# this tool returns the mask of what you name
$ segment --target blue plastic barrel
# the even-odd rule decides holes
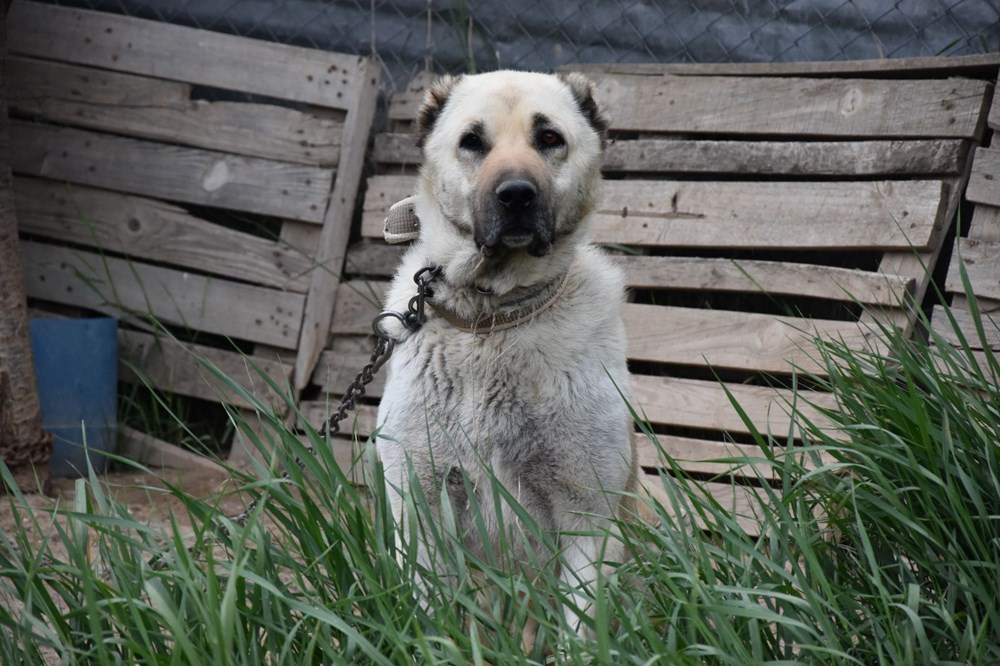
[[[103,472],[108,464],[103,452],[114,452],[116,440],[117,412],[117,320],[113,318],[91,318],[87,319],[31,319],[30,329],[36,376],[41,407],[43,429],[56,436],[49,469],[54,476],[78,477],[87,474],[87,457],[96,471]]]

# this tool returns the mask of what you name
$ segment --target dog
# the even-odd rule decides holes
[[[498,480],[555,540],[561,552],[560,578],[577,590],[576,606],[587,610],[592,602],[588,588],[603,561],[615,561],[620,555],[606,534],[637,484],[636,453],[631,443],[632,422],[624,397],[630,395],[622,310],[624,274],[590,242],[589,219],[599,194],[601,157],[609,124],[594,96],[593,84],[583,76],[501,71],[442,79],[428,91],[418,114],[417,133],[424,157],[414,206],[420,235],[404,255],[385,299],[386,311],[404,312],[417,292],[413,277],[423,269],[436,266],[437,276],[429,286],[425,323],[415,332],[387,319],[385,333],[398,341],[388,364],[387,382],[378,413],[377,446],[396,523],[404,523],[405,501],[415,482],[435,511],[442,496],[467,547],[479,552],[496,551],[519,520],[509,506],[496,507],[490,483]],[[433,556],[423,543],[418,553],[424,564],[433,569]],[[478,523],[470,508],[473,499],[479,511]],[[567,608],[567,618],[578,623],[578,615]]]

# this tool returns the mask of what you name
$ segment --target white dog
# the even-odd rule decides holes
[[[618,559],[605,538],[611,516],[622,510],[622,492],[636,490],[635,453],[630,444],[631,420],[622,395],[629,395],[625,334],[620,312],[624,288],[623,274],[589,242],[588,218],[598,193],[602,146],[607,124],[593,97],[591,84],[585,77],[503,71],[441,80],[427,95],[417,121],[424,158],[415,210],[420,223],[419,238],[405,255],[386,298],[386,309],[402,312],[417,292],[413,276],[424,267],[440,267],[440,275],[430,286],[426,324],[413,332],[389,324],[386,331],[398,338],[378,416],[380,431],[377,443],[397,521],[403,522],[404,499],[415,479],[426,499],[435,504],[446,486],[454,518],[470,549],[497,549],[501,528],[509,534],[518,521],[507,506],[500,525],[489,480],[495,476],[561,547],[563,580],[579,589],[578,604],[587,607],[587,584],[595,578],[601,559]],[[473,499],[486,525],[485,535],[472,516]],[[426,565],[433,566],[433,557],[423,550]]]

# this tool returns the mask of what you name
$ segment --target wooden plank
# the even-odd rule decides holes
[[[626,270],[626,283],[630,288],[765,293],[775,295],[800,296],[883,305],[895,306],[904,303],[915,281],[873,272],[810,264],[770,261],[658,256],[615,256],[614,261]]]
[[[987,77],[991,74],[995,77],[1000,61],[1000,54],[976,54],[971,55],[943,57],[937,56],[858,60],[775,62],[693,63],[574,63],[562,66],[557,71],[577,71],[593,74],[605,73],[610,74],[660,75],[665,74],[706,76],[717,75],[727,76],[740,75],[765,76],[850,76],[871,75],[881,77],[918,74],[933,77],[966,75]]]
[[[945,289],[953,293],[961,293],[965,291],[960,272],[960,261],[964,264],[966,273],[974,294],[979,297],[1000,299],[1000,242],[983,241],[967,238],[958,238],[956,244],[956,251],[952,258],[946,280]]]
[[[307,384],[317,360],[327,341],[353,221],[354,208],[363,171],[368,140],[376,108],[380,67],[375,61],[366,60],[358,67],[362,77],[352,104],[348,109],[345,139],[342,143],[338,174],[332,192],[328,209],[324,211],[323,225],[316,257],[317,270],[312,271],[307,299],[308,307],[305,312],[293,378],[296,392],[300,392]]]
[[[407,166],[420,166],[423,158],[421,149],[417,145],[417,136],[411,132],[382,132],[375,135],[372,156],[372,160],[379,164],[389,164]]]
[[[329,167],[337,163],[343,124],[294,109],[268,104],[257,104],[191,99],[191,85],[88,68],[15,57],[8,60],[8,85],[11,110],[19,114],[40,117],[63,124],[255,157]]]
[[[667,456],[688,472],[701,474],[730,475],[754,479],[771,479],[780,478],[780,464],[791,457],[804,466],[814,469],[820,466],[833,463],[834,459],[828,454],[805,454],[799,449],[772,451],[776,464],[772,464],[765,459],[764,453],[758,446],[731,442],[700,439],[660,434],[655,435],[656,444],[645,433],[633,432],[632,440],[638,455],[638,463],[641,467],[670,470]]]
[[[981,104],[988,87],[987,82],[961,79],[932,80],[825,79],[734,77],[622,76],[608,75],[596,78],[597,96],[606,107],[616,109],[612,129],[635,131],[819,137],[949,137],[974,139]]]
[[[963,79],[911,80],[774,78],[727,76],[625,75],[592,73],[598,98],[605,107],[614,110],[611,130],[698,134],[720,134],[852,138],[948,137],[974,139],[980,106],[988,88],[987,82]],[[394,120],[413,120],[423,95],[424,81],[417,81],[393,101],[389,117]]]
[[[969,143],[965,141],[944,139],[824,142],[806,141],[707,141],[672,139],[613,140],[605,149],[602,166],[605,172],[726,173],[768,175],[844,175],[867,176],[950,174],[960,172]],[[412,133],[384,133],[376,135],[373,158],[377,163],[410,166],[419,165],[423,158]]]
[[[11,121],[12,167],[15,172],[176,201],[318,222],[322,221],[333,173],[324,169],[119,137],[79,130],[19,121]]]
[[[972,202],[994,206],[1000,206],[1000,149],[979,147],[976,151],[966,191],[966,198]]]
[[[969,231],[969,237],[981,240],[995,242],[1000,242],[1000,208],[981,204],[975,206]]]
[[[413,194],[417,188],[417,177],[409,175],[404,176],[370,176],[366,182],[366,190],[362,210],[362,228],[361,233],[363,237],[383,239],[383,232],[384,220],[388,210],[394,203]]]
[[[720,173],[737,173],[745,176],[760,175],[813,176],[832,175],[855,176],[879,176],[949,174],[960,172],[969,142],[951,139],[821,142],[807,141],[712,141],[650,139],[613,141],[606,149],[602,167],[607,172]]]
[[[311,383],[320,387],[326,392],[340,396],[344,394],[362,368],[370,359],[370,352],[340,353],[326,349],[321,355],[312,376]],[[374,398],[380,398],[384,390],[386,377],[385,373],[378,373],[366,388],[366,396]],[[374,345],[374,337],[370,345]]]
[[[932,244],[943,205],[944,184],[939,181],[816,182],[766,182],[640,181],[605,181],[602,196],[594,216],[595,242],[678,247],[821,249],[875,249],[900,248],[909,251]]]
[[[954,307],[949,309],[956,322],[953,326],[942,306],[934,306],[932,317],[935,331],[946,341],[956,346],[961,346],[959,331],[964,336],[971,349],[981,350],[987,347],[1000,353],[1000,315],[995,312],[982,312],[980,321],[984,331],[984,336],[980,336],[976,327],[976,319],[970,311]]]
[[[1000,88],[995,88],[993,95],[987,122],[989,127],[994,130],[1000,130]]]
[[[377,405],[359,404],[356,410],[349,413],[347,419],[341,421],[340,434],[347,437],[358,437],[362,442],[376,429]],[[298,418],[298,425],[299,429],[305,423],[318,431],[338,407],[339,399],[303,401],[300,406]]]
[[[121,424],[117,426],[121,444],[119,454],[144,465],[159,468],[177,469],[189,471],[203,471],[228,476],[227,470],[219,463],[208,457],[196,454],[183,448],[156,438],[132,427]]]
[[[853,349],[876,349],[880,347],[877,331],[859,325],[855,322],[784,317],[748,312],[674,307],[628,303],[624,305],[623,314],[628,341],[628,357],[633,360],[726,368],[773,373],[790,373],[795,369],[812,373],[825,374],[825,366],[814,344],[816,339],[839,340]]]
[[[688,481],[697,492],[698,505],[714,500],[734,519],[740,529],[751,536],[759,536],[764,508],[774,502],[763,489],[752,486],[712,482],[693,481]],[[709,526],[697,510],[693,510],[686,515],[678,515],[676,508],[669,500],[670,495],[663,489],[664,483],[671,484],[670,476],[665,479],[655,474],[643,474],[641,482],[645,487],[654,489],[656,499],[677,524],[688,530],[718,528],[718,524]],[[691,501],[682,495],[682,507],[686,508],[691,507]],[[780,497],[780,491],[776,491],[773,496]]]
[[[182,326],[201,331],[269,344],[283,348],[295,348],[304,305],[303,295],[262,288],[62,247],[22,240],[26,292],[33,297],[108,312],[117,316],[143,318],[151,315],[162,323]]]
[[[366,335],[372,332],[371,323],[375,315],[380,311],[385,291],[388,287],[388,282],[360,279],[342,281],[338,289],[337,304],[331,322],[330,332],[334,335]]]
[[[943,206],[944,183],[934,180],[853,182],[777,182],[616,180],[605,181],[594,218],[595,242],[647,246],[703,248],[864,249],[912,249],[927,247],[935,242]],[[362,236],[380,239],[387,208],[415,190],[416,180],[411,176],[378,176],[369,179],[369,192],[364,205]]]
[[[387,277],[393,275],[402,255],[406,249],[406,245],[389,245],[379,240],[363,239],[349,247],[345,262],[345,274]]]
[[[388,115],[390,121],[407,122],[413,122],[416,118],[417,112],[429,87],[441,76],[428,71],[420,71],[408,82],[405,88],[394,93],[390,99]]]
[[[304,293],[312,261],[279,243],[223,227],[192,216],[181,208],[161,201],[79,186],[69,187],[64,184],[19,176],[15,181],[15,203],[21,231],[56,240],[84,245],[236,279]]]
[[[43,58],[251,93],[338,109],[348,108],[354,101],[355,90],[370,74],[361,67],[368,59],[325,51],[280,44],[113,14],[17,0],[10,9],[7,20],[9,53]]]
[[[277,359],[261,355],[250,357],[233,351],[179,341],[168,336],[119,329],[119,374],[122,381],[130,383],[148,383],[159,390],[214,402],[225,402],[238,407],[253,408],[253,403],[218,380],[199,362],[199,358],[215,366],[233,382],[261,400],[280,414],[288,410],[282,397],[273,392],[260,373],[264,373],[280,386],[287,385],[291,369]]]
[[[632,386],[635,409],[655,424],[746,434],[749,430],[733,407],[721,384],[713,381],[639,375],[632,375]],[[770,432],[783,441],[788,434],[791,422],[790,406],[795,399],[797,412],[823,428],[830,428],[830,422],[817,408],[833,409],[837,405],[833,395],[800,389],[795,395],[791,391],[743,384],[725,384],[726,388],[746,412],[760,432]]]

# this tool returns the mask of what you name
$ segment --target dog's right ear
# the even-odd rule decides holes
[[[416,127],[418,140],[417,145],[422,148],[455,85],[461,77],[454,77],[450,75],[445,75],[431,86],[425,95],[416,119]]]

